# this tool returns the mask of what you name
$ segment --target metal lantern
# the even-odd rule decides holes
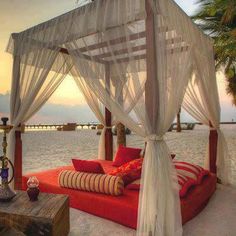
[[[6,117],[1,118],[1,119],[3,123],[0,127],[4,132],[3,135],[3,140],[2,144],[3,150],[3,156],[0,157],[0,161],[2,164],[0,174],[1,178],[0,193],[0,201],[4,202],[9,201],[14,197],[15,197],[16,193],[11,189],[9,185],[12,181],[14,177],[14,168],[12,162],[7,158],[6,154],[7,144],[7,140],[6,135],[9,130],[13,127],[9,125],[7,125],[8,118]],[[12,169],[12,176],[9,181],[9,169],[8,167],[9,163]]]

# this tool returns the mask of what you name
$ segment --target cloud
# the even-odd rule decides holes
[[[0,92],[0,113],[9,113],[10,105],[9,107],[10,101],[10,93],[8,92],[4,94],[1,94]]]
[[[44,123],[54,123],[59,124],[57,123],[78,122],[85,123],[95,121],[97,121],[96,117],[87,105],[75,105],[73,106],[64,104],[60,104],[46,103],[27,123],[33,124]],[[9,117],[10,98],[10,94],[9,93],[3,94],[0,93],[0,116],[7,116]]]
[[[26,123],[33,124],[44,123],[53,124],[57,124],[71,122],[84,123],[97,121],[96,117],[90,109],[86,104],[71,105],[61,104],[56,104],[48,102]],[[236,108],[230,103],[223,103],[221,109],[221,121],[232,121],[232,120],[236,121]],[[3,94],[0,93],[0,117],[5,116],[9,117],[9,113],[10,95],[8,91],[7,93]],[[194,120],[189,114],[182,109],[181,116],[181,122],[193,122]]]
[[[65,123],[70,122],[85,123],[90,122],[97,121],[96,117],[87,105],[77,105],[73,106],[58,104],[46,103],[42,108],[34,117],[33,116],[29,122],[30,123],[39,123],[39,121],[42,123]]]

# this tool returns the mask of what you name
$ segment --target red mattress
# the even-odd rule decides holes
[[[45,192],[59,194],[65,194],[69,195],[71,207],[90,213],[97,216],[102,217],[132,228],[136,229],[137,222],[138,200],[138,191],[125,189],[123,196],[113,196],[70,189],[60,187],[58,183],[58,176],[61,170],[74,170],[73,166],[64,166],[56,169],[34,173],[23,176],[23,190],[26,190],[27,186],[26,183],[29,176],[36,175],[40,182],[40,191]],[[216,188],[216,178],[214,174],[212,174],[204,179],[201,185],[193,187],[189,192],[185,198],[181,198],[181,207],[183,224],[190,220],[200,212],[204,208],[212,194],[213,194]],[[108,172],[115,168],[111,165],[112,161],[99,161],[102,165],[105,171]]]

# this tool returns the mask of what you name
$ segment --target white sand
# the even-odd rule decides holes
[[[75,132],[59,132],[55,131],[31,132],[27,132],[22,136],[23,140],[23,167],[25,173],[53,168],[59,166],[71,164],[71,157],[79,157],[85,159],[89,159],[96,158],[97,152],[97,147],[99,138],[94,130],[79,130]],[[216,192],[205,209],[196,217],[184,226],[184,236],[236,236],[236,189],[230,188],[219,185]],[[184,131],[181,133],[171,132],[166,135],[167,142],[172,152],[177,154],[176,158],[198,164],[203,165],[204,156],[206,155],[207,142],[209,133],[207,128],[203,126],[196,126],[195,131]],[[75,236],[94,236],[119,235],[130,236],[135,234],[134,230],[115,223],[77,210],[71,209],[71,231],[70,235]],[[223,125],[222,128],[225,134],[229,149],[232,169],[232,177],[231,181],[235,188],[236,184],[236,125]],[[126,137],[128,146],[144,147],[143,139],[135,135],[131,135]]]
[[[96,130],[79,130],[75,132],[42,131],[27,132],[22,135],[23,141],[23,169],[24,173],[48,169],[64,165],[71,165],[71,158],[75,157],[79,157],[83,159],[92,159],[97,157],[97,150],[99,138],[96,134]],[[204,158],[206,154],[209,131],[207,127],[198,125],[193,131],[184,131],[180,133],[172,132],[167,133],[166,138],[171,151],[177,155],[176,158],[182,160],[192,162],[201,165],[203,165]],[[228,144],[231,161],[233,178],[232,179],[232,183],[236,186],[236,125],[222,125],[222,128],[225,134]],[[133,134],[127,136],[127,146],[144,147],[144,143],[143,139]],[[116,138],[114,138],[114,143],[116,142]]]

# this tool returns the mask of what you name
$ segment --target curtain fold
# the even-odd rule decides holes
[[[10,102],[11,106],[10,113],[10,121],[13,127],[9,134],[9,142],[8,155],[11,161],[14,163],[15,137],[15,131],[19,125],[24,123],[34,115],[45,103],[57,88],[63,80],[65,76],[70,70],[66,65],[64,58],[60,57],[59,50],[52,50],[45,48],[37,48],[31,47],[28,52],[21,55],[14,55],[13,71],[12,78],[11,98]],[[56,67],[58,72],[51,71],[52,66]]]
[[[217,158],[216,162],[217,168],[217,176],[225,185],[230,183],[231,170],[230,172],[230,161],[227,144],[223,133],[220,128],[220,108],[216,78],[214,65],[213,50],[207,57],[202,55],[196,50],[194,52],[194,73],[188,85],[183,104],[183,108],[191,115],[200,122],[208,126],[212,129],[212,127],[216,130],[218,134],[217,149]],[[209,169],[209,143],[207,143],[207,150],[204,163],[205,163],[205,168]]]
[[[95,95],[91,89],[87,85],[83,78],[79,76],[79,74],[74,66],[71,71],[71,75],[72,75],[79,89],[82,93],[88,105],[95,115],[96,117],[103,126],[103,128],[100,136],[98,148],[98,159],[101,160],[105,160],[105,133],[107,128],[112,128],[110,127],[106,127],[105,118],[105,108],[103,105]]]

